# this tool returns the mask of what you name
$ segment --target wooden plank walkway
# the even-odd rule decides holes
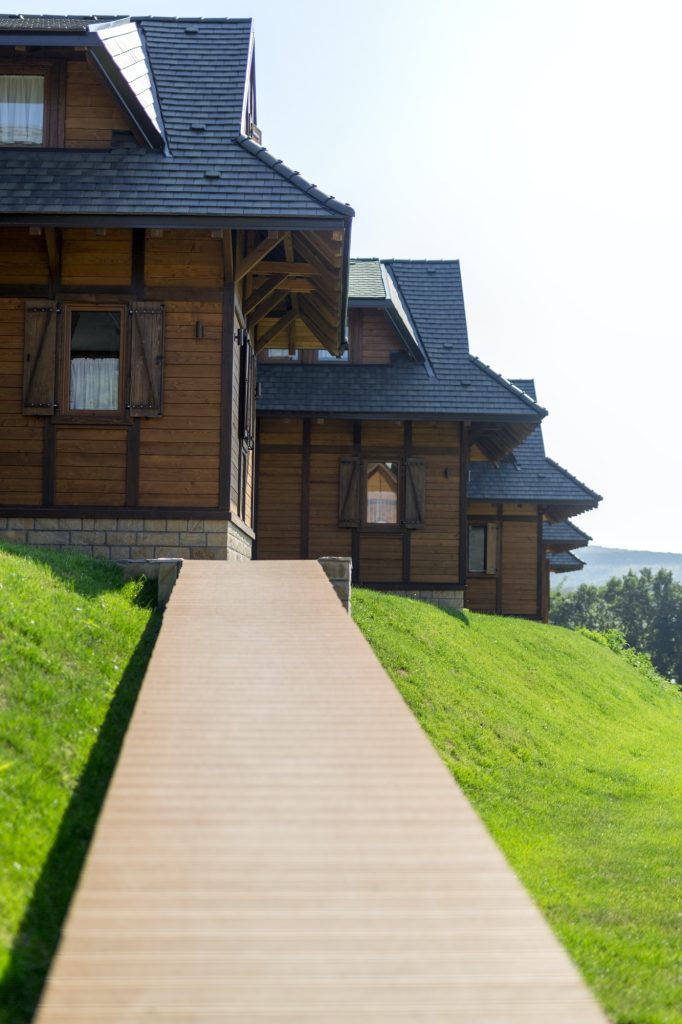
[[[605,1024],[603,1014],[341,605],[317,562],[206,563],[186,561],[170,602],[38,1015],[38,1024],[200,1024],[266,1022],[459,1022],[465,1024]]]

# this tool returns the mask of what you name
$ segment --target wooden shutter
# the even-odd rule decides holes
[[[239,430],[240,439],[246,449],[251,450],[254,446],[255,433],[256,397],[256,355],[246,334],[241,348],[240,367]]]
[[[403,524],[408,528],[419,528],[424,526],[425,511],[426,464],[422,459],[408,458],[405,463],[406,468],[405,481],[405,508]]]
[[[29,415],[53,416],[55,410],[55,372],[57,333],[57,325],[60,308],[56,303],[34,300],[26,303],[25,315],[24,373],[23,388],[23,413]]]
[[[361,495],[360,479],[361,475],[361,462],[359,458],[346,459],[342,458],[339,465],[339,526],[346,527],[356,527],[360,525],[361,511],[360,507]]]
[[[131,338],[130,345],[131,358],[129,396],[127,407],[131,417],[156,417],[161,415],[163,409],[164,307],[156,303],[136,303],[130,306],[128,318]]]

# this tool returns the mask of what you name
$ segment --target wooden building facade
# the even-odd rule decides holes
[[[263,394],[259,402],[257,473],[257,558],[311,558],[326,554],[351,555],[356,584],[413,595],[449,607],[543,619],[548,611],[550,562],[546,530],[549,524],[595,505],[600,498],[545,457],[539,423],[544,411],[536,404],[533,381],[504,381],[468,354],[457,264],[401,261],[351,260],[347,349],[340,360],[281,348],[264,349],[259,356]]]
[[[254,535],[255,349],[282,337],[299,348],[338,353],[344,339],[350,208],[329,198],[267,153],[257,140],[253,43],[249,21],[238,20],[25,18],[0,19],[0,536],[29,543],[63,545],[114,558],[174,556],[200,558],[250,557]]]

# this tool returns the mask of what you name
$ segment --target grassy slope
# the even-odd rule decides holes
[[[355,589],[353,615],[448,767],[455,775],[613,1019],[621,1024],[679,1024],[682,1020],[682,699],[671,685],[649,681],[612,652],[568,630],[525,621],[471,614],[457,618],[428,605]]]
[[[0,549],[0,907],[0,1023],[19,1024],[30,1019],[83,858],[153,642],[158,619],[140,582],[123,585],[120,571],[114,565],[85,557],[6,545]]]

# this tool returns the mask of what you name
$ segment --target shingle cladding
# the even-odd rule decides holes
[[[538,426],[514,451],[510,457],[502,463],[471,461],[470,469],[469,499],[479,501],[521,501],[563,505],[579,505],[588,508],[596,506],[601,497],[545,455],[541,426]],[[535,400],[535,389],[533,380],[517,379],[511,382]]]
[[[570,552],[551,552],[548,556],[548,561],[551,572],[567,572],[580,570],[584,567],[585,562]]]
[[[407,418],[411,416],[470,419],[531,421],[544,415],[544,410],[469,354],[462,285],[458,261],[408,261],[392,260],[387,262],[428,357],[427,364],[412,361],[406,353],[390,365],[282,364],[260,364],[259,371],[262,394],[257,406],[260,413],[293,413],[366,417],[386,415]]]
[[[581,530],[569,520],[565,520],[557,523],[543,523],[543,542],[550,544],[563,544],[573,547],[577,547],[586,546],[591,539],[588,534]]]
[[[387,299],[381,268],[381,261],[377,259],[351,259],[349,277],[349,300],[383,300]]]
[[[0,153],[0,215],[84,215],[192,216],[326,219],[352,216],[352,210],[315,189],[263,149],[240,136],[242,110],[251,38],[250,19],[188,20],[141,18],[135,20],[144,38],[158,96],[170,155],[145,149],[124,132],[117,136],[111,151],[3,149]],[[46,30],[78,28],[70,19],[49,19],[44,23]],[[16,30],[17,25],[5,24],[1,31]],[[32,19],[32,30],[40,26]]]

